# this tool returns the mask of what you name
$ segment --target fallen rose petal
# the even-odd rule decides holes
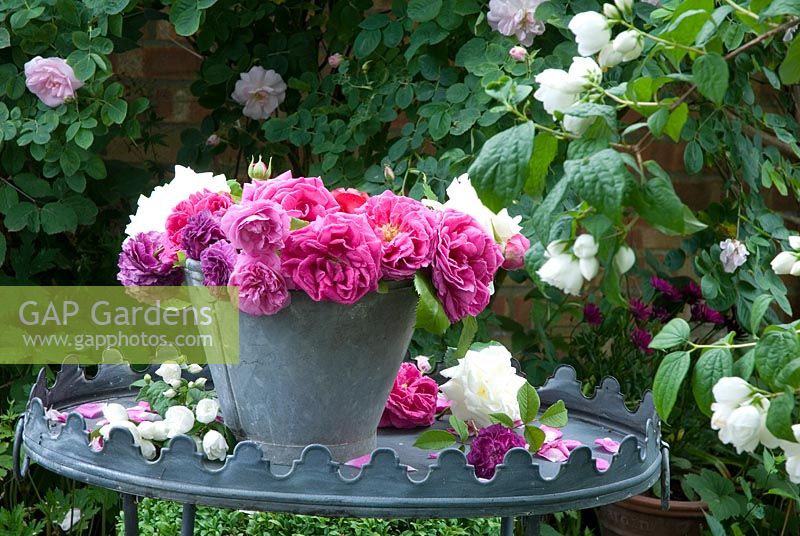
[[[351,466],[357,468],[362,468],[366,464],[370,462],[371,458],[371,454],[367,454],[362,456],[355,458],[345,462],[345,465]]]
[[[545,438],[544,443],[550,443],[562,438],[563,433],[560,429],[543,425],[539,428],[545,433]]]
[[[92,450],[96,452],[98,452],[102,450],[104,443],[104,441],[102,436],[98,436],[92,440],[89,445]]]
[[[101,403],[86,403],[78,406],[71,411],[73,411],[88,419],[94,419],[102,415],[105,404]]]
[[[598,471],[605,471],[610,467],[610,463],[606,460],[602,458],[597,458],[595,461],[596,467]]]
[[[67,414],[59,411],[53,408],[45,411],[45,417],[49,420],[62,423],[65,423],[67,419]]]
[[[603,438],[599,438],[594,440],[594,444],[598,445],[602,448],[609,453],[613,454],[617,454],[620,446],[620,442],[619,442],[607,437]]]
[[[578,447],[583,445],[583,443],[577,440],[570,440],[566,439],[568,440],[562,440],[562,442],[563,446],[567,448],[570,452],[571,451]]]
[[[143,407],[138,406],[136,407],[127,409],[127,412],[129,420],[135,423],[140,423],[144,421],[155,421],[161,419],[160,415],[145,410]]]
[[[536,454],[552,462],[559,463],[565,461],[568,457],[568,453],[566,454],[560,449],[556,446],[551,446],[549,445],[541,447]]]
[[[439,453],[437,452],[435,453],[428,453],[427,458],[430,459],[438,459]]]
[[[137,405],[142,408],[146,411],[152,412],[152,409],[149,403],[149,402],[142,400],[144,401],[139,401]]]
[[[437,413],[441,412],[447,409],[452,405],[452,401],[448,399],[440,392],[437,397],[436,408]]]

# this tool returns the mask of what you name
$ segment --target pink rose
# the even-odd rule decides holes
[[[75,92],[85,84],[76,78],[73,70],[64,59],[55,57],[47,58],[36,56],[24,65],[27,88],[49,107],[54,108],[59,106],[67,100],[75,97]]]
[[[334,69],[338,68],[341,64],[344,58],[341,53],[334,53],[328,57],[328,63],[330,67]]]
[[[377,289],[380,276],[381,242],[374,233],[365,216],[338,212],[323,216],[304,228],[291,232],[286,240],[282,254],[283,269],[297,287],[303,290],[315,301],[328,300],[344,304],[353,304],[369,292]]]
[[[436,223],[434,214],[419,202],[413,199],[396,195],[389,190],[369,199],[358,211],[365,214],[382,243],[382,276],[387,279],[398,280],[412,277],[417,270],[429,265],[433,254],[434,230]]]
[[[286,211],[278,204],[272,201],[262,199],[235,205],[229,208],[221,220],[221,229],[233,246],[254,257],[272,254],[281,248],[285,239],[289,235],[290,218]]]
[[[331,191],[332,195],[337,202],[342,212],[354,213],[369,199],[369,195],[354,188],[338,188]]]
[[[260,316],[274,314],[290,304],[290,296],[286,282],[280,270],[280,261],[276,255],[267,256],[256,258],[241,253],[237,259],[230,277],[229,286],[238,288],[238,305],[240,310],[248,314]]]
[[[167,243],[165,249],[171,251],[177,251],[181,247],[183,231],[190,217],[207,210],[216,218],[220,218],[233,203],[233,200],[229,193],[224,192],[220,193],[203,190],[191,195],[186,199],[178,203],[167,218],[165,223]]]
[[[406,362],[402,364],[391,391],[378,427],[390,427],[403,429],[421,426],[430,426],[434,420],[436,412],[438,385],[433,379],[423,376],[418,368],[411,363]]]
[[[273,179],[245,184],[243,188],[242,201],[265,199],[277,202],[288,212],[290,216],[311,222],[321,216],[339,211],[339,205],[318,177],[308,178],[292,178],[289,171]]]
[[[514,235],[507,241],[504,252],[504,261],[501,267],[506,270],[518,270],[524,268],[524,255],[530,247],[530,241],[523,235],[518,233]]]
[[[499,246],[495,242],[471,216],[454,210],[448,209],[440,213],[440,220],[436,233],[438,237],[432,263],[432,281],[438,297],[442,303],[446,313],[451,322],[456,322],[469,315],[478,315],[488,304],[491,296],[490,287],[496,272],[504,260]]]

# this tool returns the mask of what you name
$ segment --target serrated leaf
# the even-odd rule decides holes
[[[513,429],[515,426],[513,419],[509,416],[503,413],[493,413],[489,415],[492,422],[501,424],[506,427]]]
[[[654,402],[658,413],[662,420],[667,421],[674,405],[679,391],[690,366],[691,362],[690,356],[688,352],[682,351],[668,354],[661,362],[655,376],[653,386],[653,392]]]
[[[534,421],[537,417],[540,406],[540,398],[535,388],[526,381],[520,388],[517,393],[517,400],[519,407],[521,420],[526,424]]]
[[[747,380],[752,376],[755,364],[754,357],[756,352],[752,349],[744,354],[744,355],[734,362],[733,369],[734,375]]]
[[[646,182],[641,188],[636,188],[633,193],[632,205],[640,216],[652,225],[665,228],[677,234],[683,234],[685,229],[683,213],[684,204],[674,191],[671,181],[661,177],[654,177]]]
[[[568,412],[562,399],[558,401],[551,405],[542,415],[539,419],[539,422],[544,425],[557,428],[561,428],[567,425],[568,419]]]
[[[686,321],[680,318],[674,318],[664,326],[660,332],[654,337],[649,346],[654,349],[669,349],[684,344],[689,340],[690,332],[690,327]]]
[[[414,286],[420,298],[416,312],[416,327],[423,329],[437,335],[444,333],[450,325],[450,321],[444,311],[443,307],[436,296],[432,283],[426,275],[419,271],[415,274],[414,281]]]
[[[544,191],[546,184],[546,177],[551,164],[557,155],[558,149],[558,141],[555,137],[548,133],[540,132],[536,136],[529,167],[529,174],[523,189],[525,193],[533,197],[540,197]]]
[[[694,366],[692,381],[692,389],[694,397],[699,409],[707,416],[711,415],[710,407],[713,400],[712,388],[721,378],[733,375],[733,360],[730,350],[725,348],[710,349],[703,353]]]
[[[793,423],[792,413],[796,403],[794,394],[790,393],[781,393],[780,395],[771,400],[767,415],[766,424],[767,428],[775,437],[789,441],[794,442],[796,441],[791,427]]]
[[[429,430],[422,433],[416,440],[413,445],[415,447],[428,450],[439,450],[447,448],[455,444],[456,440],[452,434],[443,430]]]
[[[464,357],[469,349],[473,341],[478,328],[477,321],[474,316],[468,316],[461,320],[462,328],[459,338],[457,347],[454,356],[455,359],[460,359]]]
[[[466,442],[469,437],[469,433],[468,428],[465,422],[454,415],[451,415],[448,421],[453,428],[456,432],[462,442]]]
[[[601,213],[617,223],[621,218],[623,197],[626,186],[628,174],[624,161],[620,154],[612,149],[604,149],[587,157],[575,160],[567,160],[564,164],[564,173],[581,198],[597,209]]]
[[[753,302],[750,312],[750,329],[751,333],[756,334],[758,333],[761,323],[773,299],[773,297],[769,294],[760,294]]]

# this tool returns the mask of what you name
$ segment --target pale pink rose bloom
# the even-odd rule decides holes
[[[244,106],[242,114],[247,117],[258,120],[267,119],[285,99],[287,86],[281,76],[273,70],[267,70],[260,66],[254,66],[248,72],[240,74],[240,79],[236,82],[234,90],[231,96],[236,102]]]
[[[509,56],[516,61],[524,61],[527,57],[527,51],[524,47],[520,46],[513,46],[509,51]]]
[[[339,67],[344,58],[341,53],[335,53],[328,57],[328,63],[331,68],[335,69]]]
[[[27,88],[34,94],[46,105],[52,108],[58,107],[67,100],[75,97],[75,92],[85,84],[76,78],[72,67],[67,64],[66,60],[57,57],[45,58],[37,56],[24,64]]]
[[[537,6],[546,0],[490,0],[487,20],[491,28],[505,36],[516,36],[520,43],[525,46],[531,45],[535,36],[545,32],[545,23],[535,19],[535,13]]]

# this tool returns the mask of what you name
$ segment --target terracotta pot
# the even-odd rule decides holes
[[[623,501],[598,508],[597,513],[603,536],[700,536],[705,524],[703,510],[709,509],[703,501],[670,501],[670,509],[662,512],[660,499],[638,495]]]

